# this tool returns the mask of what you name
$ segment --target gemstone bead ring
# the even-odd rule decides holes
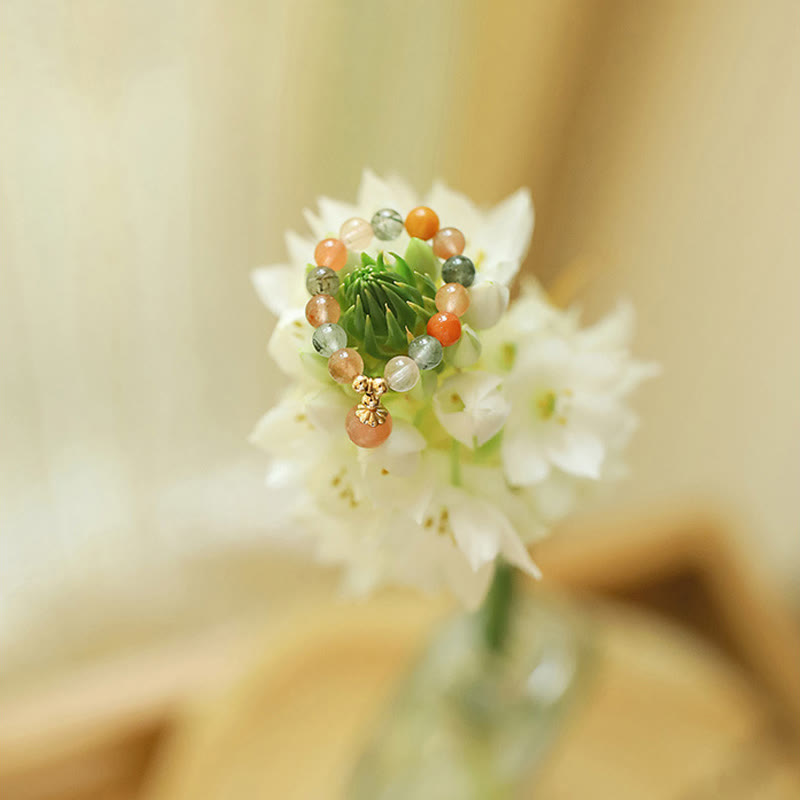
[[[396,209],[384,208],[373,213],[370,222],[357,216],[343,222],[338,237],[325,238],[316,245],[313,262],[306,276],[306,288],[311,296],[306,308],[306,318],[315,329],[312,338],[313,349],[328,360],[328,372],[336,383],[349,384],[362,398],[346,416],[345,429],[352,442],[363,448],[376,447],[385,442],[392,430],[392,416],[380,400],[386,391],[409,392],[418,384],[422,371],[438,369],[443,360],[444,348],[453,346],[462,336],[462,317],[471,306],[470,288],[475,280],[476,268],[472,260],[463,254],[466,244],[465,235],[455,227],[440,228],[439,218],[435,211],[423,205],[411,210],[404,218]],[[363,252],[374,240],[389,242],[398,238],[404,230],[413,238],[430,242],[433,255],[444,260],[441,270],[442,285],[436,290],[434,300],[424,299],[414,287],[401,283],[401,277],[387,270],[380,255],[377,264],[365,255],[364,264],[376,264],[367,270],[376,287],[375,292],[385,307],[377,308],[375,299],[357,294],[355,302],[365,322],[371,311],[380,311],[382,316],[370,322],[371,327],[398,346],[401,334],[408,337],[406,351],[389,356],[381,378],[364,375],[364,359],[355,347],[349,347],[339,298],[341,286],[339,273],[347,264],[351,252]],[[437,310],[427,319],[426,332],[416,336],[406,326],[404,335],[399,321],[405,316],[422,313],[421,308],[428,303]],[[432,298],[436,287],[425,277],[425,281]],[[407,300],[399,290],[401,286],[415,299]],[[406,304],[417,310],[413,313]]]

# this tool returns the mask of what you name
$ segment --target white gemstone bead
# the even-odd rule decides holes
[[[398,392],[405,392],[410,390],[415,386],[419,379],[420,375],[420,371],[416,362],[410,357],[401,355],[394,357],[387,362],[384,373],[384,377],[392,390]]]

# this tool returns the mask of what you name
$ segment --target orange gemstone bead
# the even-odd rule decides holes
[[[447,312],[441,312],[432,316],[427,323],[427,333],[436,339],[445,347],[452,345],[460,338],[461,332],[461,323],[458,317],[451,313]]]
[[[317,244],[314,254],[315,262],[318,266],[325,266],[337,271],[341,270],[345,266],[348,254],[346,246],[341,240],[333,238],[329,238],[321,241]]]
[[[353,443],[362,448],[372,448],[377,447],[387,440],[392,430],[392,417],[388,412],[384,422],[373,427],[360,421],[356,415],[355,405],[347,414],[345,422],[346,432]]]
[[[407,231],[410,236],[424,240],[428,240],[435,236],[439,229],[439,219],[436,213],[431,209],[425,206],[421,206],[411,210],[406,218],[405,225]]]
[[[437,310],[450,313],[460,317],[466,312],[470,304],[470,297],[469,293],[465,287],[458,283],[448,283],[440,287],[435,296],[435,302]]]
[[[308,321],[312,326],[316,328],[325,323],[337,323],[340,317],[341,311],[338,301],[332,296],[325,294],[317,294],[310,298],[305,309],[305,314]]]
[[[448,227],[439,230],[434,237],[432,245],[436,256],[443,259],[447,259],[453,256],[462,254],[465,246],[465,239],[463,234],[459,229]]]

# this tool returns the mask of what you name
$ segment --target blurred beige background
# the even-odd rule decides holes
[[[0,6],[0,421],[0,492],[2,629],[19,669],[86,646],[114,610],[134,630],[168,625],[164,618],[209,614],[227,597],[259,583],[238,578],[228,554],[260,546],[262,457],[244,439],[281,382],[264,349],[271,322],[249,286],[249,269],[284,257],[283,229],[302,225],[300,210],[319,194],[353,195],[363,166],[402,174],[423,190],[436,176],[489,203],[524,183],[533,189],[538,218],[528,269],[549,284],[569,265],[582,265],[592,279],[582,299],[590,317],[627,295],[640,311],[639,354],[663,362],[664,375],[640,392],[643,426],[631,453],[632,478],[606,503],[623,508],[706,500],[732,516],[741,543],[797,601],[800,547],[796,495],[800,480],[800,9],[794,0],[485,2],[380,4],[367,2],[136,2],[5,0]]]

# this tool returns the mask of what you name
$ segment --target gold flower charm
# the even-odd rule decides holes
[[[352,388],[356,391],[363,394],[360,403],[356,406],[355,413],[360,422],[373,428],[384,423],[388,415],[388,410],[380,403],[380,398],[388,389],[386,382],[382,377],[372,378],[365,375],[359,375],[352,381]]]
[[[386,408],[379,404],[373,408],[363,402],[356,407],[356,416],[362,423],[372,427],[383,424],[386,420],[388,412]]]

